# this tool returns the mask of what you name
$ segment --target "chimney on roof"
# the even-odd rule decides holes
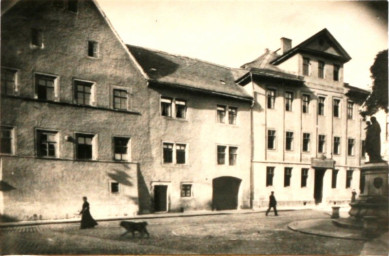
[[[292,40],[284,37],[283,37],[281,39],[281,50],[282,54],[283,54],[292,48]]]

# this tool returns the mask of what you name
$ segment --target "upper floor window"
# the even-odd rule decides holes
[[[324,78],[324,71],[325,63],[323,61],[319,61],[318,64],[318,77],[320,78]]]
[[[333,66],[333,80],[335,81],[339,81],[339,76],[340,66],[335,64]]]
[[[310,96],[305,94],[303,94],[302,99],[302,109],[303,113],[309,113],[309,112]]]
[[[310,134],[308,133],[303,133],[303,152],[309,152],[310,146]]]
[[[285,167],[284,170],[284,187],[286,187],[290,186],[290,182],[292,174],[292,168],[288,167]]]
[[[192,195],[192,184],[181,184],[181,197],[191,197]]]
[[[121,137],[114,137],[114,158],[115,160],[124,161],[128,161],[129,159],[129,143],[130,139],[129,138]]]
[[[161,97],[161,115],[164,116],[169,117],[173,117],[179,119],[185,119],[186,117],[187,106],[186,101],[178,99],[174,99],[165,97]]]
[[[78,11],[78,0],[68,0],[68,9],[69,11],[77,13]]]
[[[15,70],[3,68],[1,70],[1,86],[2,94],[7,95],[14,95],[14,94],[16,90],[16,77],[17,71]]]
[[[333,116],[335,117],[339,117],[340,115],[340,100],[338,99],[334,99],[333,102]]]
[[[266,170],[266,186],[273,186],[273,182],[274,172],[275,167],[267,167]]]
[[[307,168],[302,168],[301,171],[301,187],[306,187],[307,185],[308,173],[309,169]]]
[[[236,165],[237,161],[237,154],[238,148],[233,146],[228,146],[218,145],[217,148],[217,161],[218,165],[222,165],[226,164],[226,153],[228,148],[228,165],[232,165],[230,166]]]
[[[94,41],[88,41],[88,56],[91,57],[97,58],[98,56],[99,50],[99,46],[98,42]]]
[[[77,134],[76,137],[76,155],[77,159],[89,160],[93,159],[93,143],[94,135],[88,134]]]
[[[318,152],[320,153],[324,153],[325,151],[325,135],[319,135],[318,146]]]
[[[114,109],[125,110],[127,110],[128,106],[128,94],[126,90],[116,89],[114,89],[113,92],[113,99]]]
[[[36,74],[35,77],[35,81],[37,98],[43,100],[54,101],[55,97],[55,83],[56,77],[49,76],[45,75]]]
[[[161,115],[164,116],[171,117],[172,115],[172,99],[163,97],[161,99]]]
[[[236,124],[237,114],[237,108],[235,107],[230,107],[229,106],[228,111],[229,124]]]
[[[185,144],[164,143],[163,143],[163,163],[168,163],[185,164],[186,162],[186,155],[187,145]],[[174,150],[176,151],[175,155],[173,154]]]
[[[331,186],[332,188],[336,188],[337,186],[337,179],[338,171],[337,169],[333,169],[332,171],[332,175]]]
[[[346,177],[346,188],[350,188],[351,186],[352,179],[353,175],[353,170],[347,170]]]
[[[292,111],[293,95],[293,93],[291,92],[286,92],[285,95],[285,110],[288,111]]]
[[[355,140],[350,138],[348,140],[348,156],[354,156],[354,152]]]
[[[93,83],[81,81],[74,81],[75,89],[75,95],[76,103],[82,105],[92,105],[92,89]]]
[[[285,149],[288,150],[292,150],[293,148],[293,132],[286,132],[286,142]]]
[[[333,153],[337,155],[340,154],[340,137],[334,137],[333,152]]]
[[[224,165],[225,163],[226,148],[228,147],[224,146],[217,146],[217,163],[220,165]]]
[[[38,152],[38,156],[43,157],[57,157],[58,145],[57,141],[58,137],[57,132],[49,131],[39,131],[41,130],[37,131],[37,138],[38,142],[37,146]]]
[[[347,118],[349,119],[353,119],[353,115],[354,103],[350,101],[348,101],[347,106]]]
[[[7,154],[13,154],[13,128],[11,127],[7,127],[1,126],[0,141],[0,153]]]
[[[31,45],[34,47],[42,48],[43,46],[43,31],[39,29],[33,28],[31,30]]]
[[[226,106],[224,106],[218,105],[217,108],[217,121],[220,123],[225,123],[226,111]]]
[[[303,59],[303,75],[308,76],[309,76],[310,72],[310,59],[305,57]]]
[[[186,101],[181,100],[177,100],[176,98],[175,102],[176,110],[176,118],[185,119],[186,117]]]
[[[276,147],[276,131],[274,130],[268,130],[267,148],[270,149],[275,149]]]
[[[326,97],[323,97],[319,96],[318,99],[318,115],[324,115],[325,98]]]
[[[176,163],[179,164],[185,164],[186,162],[186,145],[184,144],[176,144]]]
[[[175,144],[169,143],[163,143],[163,162],[166,163],[172,163],[173,161],[173,145]]]
[[[275,105],[276,91],[277,90],[272,89],[268,89],[267,92],[267,108],[272,109],[274,109]]]
[[[236,147],[234,147],[230,146],[229,149],[229,165],[236,165],[237,159],[237,152],[238,148]]]

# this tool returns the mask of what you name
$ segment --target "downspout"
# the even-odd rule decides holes
[[[250,71],[250,76],[253,95],[253,99],[250,108],[250,208],[253,209],[254,207],[254,168],[253,164],[254,158],[254,111],[255,102],[256,94],[255,96],[253,77],[252,79],[252,74]]]

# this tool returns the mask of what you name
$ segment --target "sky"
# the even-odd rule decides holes
[[[280,37],[286,37],[292,39],[292,46],[296,45],[323,29],[327,28],[353,59],[345,64],[345,81],[355,86],[367,89],[371,86],[370,68],[378,52],[388,48],[388,23],[387,2],[339,1],[307,1],[213,0],[104,0],[97,1],[124,42],[130,44],[195,58],[230,67],[238,68],[245,63],[250,62],[264,53],[265,49],[275,50],[280,47]]]

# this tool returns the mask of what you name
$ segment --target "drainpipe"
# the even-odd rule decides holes
[[[256,96],[254,89],[254,84],[252,74],[250,71],[250,76],[253,95],[253,99],[252,103],[250,107],[250,208],[253,209],[254,207],[254,169],[253,165],[254,157],[254,116],[255,96]]]

